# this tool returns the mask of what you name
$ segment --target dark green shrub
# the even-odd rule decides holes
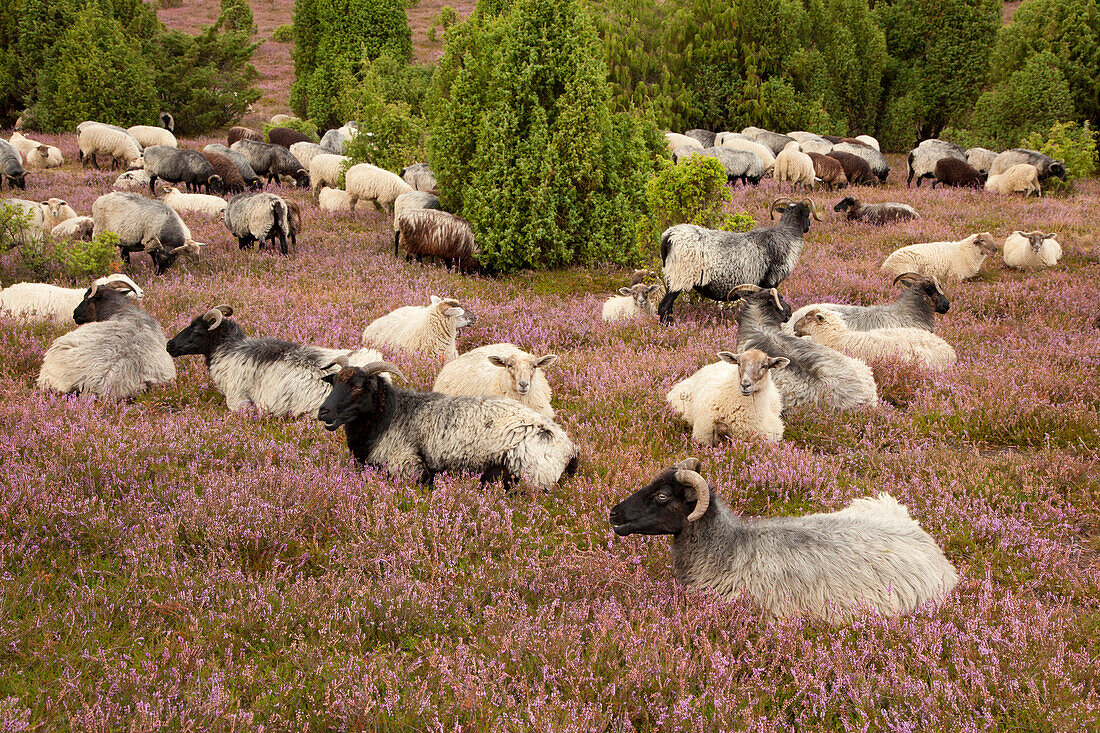
[[[1056,159],[1065,161],[1068,182],[1096,175],[1098,167],[1097,133],[1086,120],[1083,126],[1071,121],[1054,123],[1048,130],[1035,132],[1020,142],[1020,146],[1039,151]]]
[[[5,252],[17,246],[26,239],[31,227],[31,215],[16,207],[0,205],[0,252]]]
[[[996,150],[1012,148],[1034,131],[1047,130],[1058,120],[1072,119],[1075,115],[1072,99],[1068,85],[1057,65],[1057,60],[1051,52],[1044,52],[1030,57],[1025,66],[992,90],[981,95],[970,119],[970,130],[978,144]]]
[[[277,42],[282,43],[293,42],[294,33],[293,24],[284,24],[275,28],[272,33],[272,39]]]
[[[77,240],[66,240],[56,241],[49,237],[29,237],[24,239],[19,248],[21,269],[33,280],[41,280],[62,278],[79,282],[84,282],[119,271],[121,264],[117,234],[104,231],[88,242]]]
[[[249,36],[255,35],[258,31],[248,0],[221,0],[221,11],[217,26],[222,29],[241,32]]]
[[[311,121],[298,118],[292,118],[277,125],[267,122],[263,123],[262,130],[263,136],[265,141],[269,141],[270,132],[273,128],[278,127],[288,128],[310,136],[315,143],[319,140],[317,126]]]

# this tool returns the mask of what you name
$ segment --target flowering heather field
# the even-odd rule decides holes
[[[1014,228],[1058,231],[1067,257],[1054,270],[1022,275],[990,260],[977,280],[945,287],[953,304],[938,329],[960,352],[956,368],[928,378],[903,369],[878,371],[883,400],[872,410],[844,413],[803,407],[789,412],[783,444],[748,442],[703,449],[673,420],[662,399],[670,386],[736,343],[731,311],[680,298],[675,325],[600,323],[599,306],[626,272],[571,270],[494,279],[464,277],[393,259],[389,218],[371,212],[348,217],[320,214],[301,191],[283,191],[307,205],[304,234],[292,258],[238,250],[218,220],[185,217],[206,250],[156,279],[146,256],[135,258],[134,277],[169,336],[216,303],[231,303],[248,333],[351,348],[369,319],[436,294],[459,297],[481,320],[460,338],[460,351],[501,340],[562,357],[548,372],[560,421],[583,450],[581,471],[549,494],[481,489],[475,476],[444,475],[431,490],[353,464],[342,437],[315,422],[228,412],[198,356],[183,358],[176,383],[122,404],[38,393],[33,387],[43,352],[61,329],[0,322],[0,730],[47,730],[694,731],[1080,731],[1100,727],[1100,540],[1100,420],[1100,263],[1097,250],[1100,182],[1081,184],[1073,196],[1027,200],[951,190],[904,190],[895,171],[887,188],[859,191],[866,200],[912,202],[925,218],[889,229],[847,224],[830,212],[839,195],[815,194],[830,210],[810,231],[801,263],[782,289],[794,307],[822,298],[871,304],[895,295],[876,267],[897,246],[989,230],[1001,241]],[[729,602],[679,586],[670,575],[667,538],[616,538],[607,521],[608,510],[662,468],[692,454],[732,508],[755,516],[839,509],[856,497],[889,490],[943,546],[963,578],[944,604],[891,620],[869,615],[839,627],[807,618],[765,619],[747,598]],[[64,197],[84,215],[115,175],[68,167],[29,176],[28,198]],[[732,209],[759,216],[778,188],[735,189]],[[394,356],[416,387],[431,386],[438,360]],[[74,136],[43,137],[75,160]]]

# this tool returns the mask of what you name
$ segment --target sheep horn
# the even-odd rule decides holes
[[[98,289],[98,285],[99,285],[98,281],[94,281],[90,288],[90,292],[84,297],[91,298],[95,296]]]
[[[697,459],[693,457],[689,457],[676,464],[675,463],[675,468],[683,470],[692,471],[698,473],[701,469],[701,462]]]
[[[226,314],[218,307],[207,312],[203,317],[207,324],[207,330],[215,330],[220,326]]]
[[[731,289],[728,294],[727,297],[733,300],[735,295],[738,298],[742,298],[746,296],[760,291],[762,289],[758,286],[753,284],[741,284]]]
[[[918,273],[912,272],[906,272],[901,274],[900,274],[894,279],[893,284],[895,285],[913,282],[918,282],[924,277]]]
[[[338,367],[342,370],[350,366],[349,358],[347,354],[342,354],[334,358],[334,360],[324,368],[327,369],[334,367]]]
[[[771,295],[778,311],[782,314],[784,309],[781,301],[780,296],[776,288],[770,288]]]
[[[803,199],[801,203],[805,204],[808,202],[813,218],[819,222],[822,221],[818,213],[818,210],[815,202],[810,198],[808,197]]]
[[[769,214],[771,219],[774,220],[774,213],[776,209],[776,205],[780,203],[790,202],[793,203],[792,199],[788,197],[781,197],[774,200],[771,204],[769,208]]]
[[[687,518],[688,522],[694,522],[703,516],[709,507],[710,501],[710,494],[709,487],[705,479],[697,471],[686,469],[680,469],[675,472],[675,480],[680,484],[689,486],[695,490],[696,498],[695,508]]]
[[[387,372],[391,373],[395,376],[403,381],[408,381],[398,367],[392,363],[381,361],[376,361],[361,368],[367,377],[377,374]]]

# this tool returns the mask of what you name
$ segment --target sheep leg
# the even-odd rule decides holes
[[[280,252],[284,257],[289,255],[286,236],[285,233],[280,230],[279,229],[278,234]],[[272,238],[272,247],[274,250],[274,238]]]
[[[399,248],[400,234],[400,230],[395,230],[394,235],[394,256],[397,257],[399,256]]]
[[[669,314],[674,303],[679,294],[679,291],[673,291],[669,290],[663,297],[658,307],[658,314],[661,322],[668,323],[671,321]]]
[[[150,174],[149,187],[150,195],[155,195],[155,184],[157,180],[157,176],[154,174]]]

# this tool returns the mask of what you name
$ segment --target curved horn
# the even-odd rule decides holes
[[[788,203],[792,202],[792,199],[788,197],[781,197],[772,201],[771,205],[769,207],[769,214],[771,219],[774,220],[774,213],[776,209],[776,205],[780,203]]]
[[[678,469],[696,472],[697,474],[701,469],[701,463],[697,458],[689,457],[677,463],[674,467]]]
[[[220,311],[224,316],[228,317],[234,315],[234,310],[232,306],[223,304],[221,305],[215,306],[214,310]]]
[[[924,277],[918,273],[912,272],[906,272],[898,275],[893,281],[893,285],[895,285],[912,282],[920,282]]]
[[[94,281],[90,288],[90,292],[84,297],[91,298],[95,296],[98,289],[99,283],[98,281]]]
[[[678,483],[689,486],[695,490],[696,498],[696,505],[691,514],[687,517],[687,521],[692,522],[697,520],[705,514],[710,505],[710,494],[709,487],[705,479],[697,471],[686,469],[680,469],[675,472],[675,479]]]
[[[403,381],[408,381],[398,367],[392,363],[381,361],[377,361],[366,365],[362,369],[367,377],[384,372],[388,372],[392,374]]]
[[[809,207],[811,211],[813,218],[819,222],[822,221],[818,213],[818,210],[816,204],[812,198],[807,197],[803,199],[801,203],[805,204],[808,202]]]
[[[341,370],[350,367],[349,359],[347,354],[343,354],[336,357],[331,364],[330,364],[325,368],[330,368],[333,366],[338,366]]]
[[[770,288],[769,290],[771,294],[777,310],[781,314],[784,312],[783,305],[778,292],[777,288]]]
[[[207,330],[215,330],[220,326],[225,316],[222,310],[215,308],[204,314],[203,318],[207,325]]]
[[[743,284],[735,287],[730,290],[727,297],[731,299],[735,299],[734,296],[738,298],[743,298],[747,296],[760,291],[762,289],[758,286],[753,284]]]

